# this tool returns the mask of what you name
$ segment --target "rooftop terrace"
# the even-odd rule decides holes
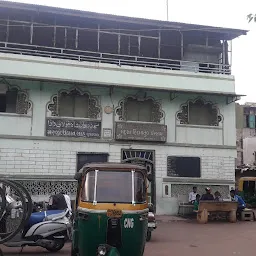
[[[65,59],[90,62],[108,63],[121,66],[125,65],[152,68],[219,74],[231,75],[231,66],[232,58],[231,41],[240,35],[244,35],[248,31],[190,24],[134,18],[110,15],[51,7],[28,4],[0,1],[0,52],[18,54]]]

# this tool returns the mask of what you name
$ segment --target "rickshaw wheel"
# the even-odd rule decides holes
[[[78,256],[78,254],[77,250],[74,249],[73,245],[72,243],[71,250],[71,256]]]
[[[77,254],[72,248],[71,252],[71,256],[77,256]]]
[[[55,252],[59,251],[64,247],[65,243],[65,241],[63,240],[54,240],[54,245],[52,246],[48,246],[50,247],[46,246],[45,249],[46,249],[50,252]]]
[[[151,231],[147,231],[146,242],[147,240],[147,242],[151,240],[152,232]]]

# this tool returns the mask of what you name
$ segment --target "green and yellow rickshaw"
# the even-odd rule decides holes
[[[238,194],[243,197],[243,198],[248,205],[250,205],[250,207],[255,208],[256,206],[256,177],[242,177],[239,179],[238,186]]]
[[[124,256],[143,256],[147,233],[148,217],[147,186],[147,179],[151,180],[147,175],[147,170],[142,166],[129,164],[111,163],[92,163],[86,165],[77,173],[75,177],[78,182],[78,188],[76,202],[76,209],[74,217],[74,226],[72,248],[72,256],[83,256],[104,255],[113,256],[117,255]]]

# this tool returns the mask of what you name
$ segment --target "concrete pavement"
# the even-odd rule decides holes
[[[160,221],[157,230],[154,231],[152,235],[152,241],[148,242],[146,248],[144,256],[171,256],[169,255],[178,256],[182,256],[186,255],[193,256],[232,256],[236,255],[243,256],[250,254],[255,255],[256,235],[255,237],[256,229],[256,222],[240,222],[233,224],[226,222],[213,222],[203,225],[198,224],[193,221]],[[63,250],[59,253],[51,254],[41,248],[24,248],[22,256],[29,256],[36,255],[41,256],[58,255],[70,256],[70,244],[67,244]],[[3,248],[4,256],[9,255],[18,255],[19,250],[2,247]]]
[[[240,222],[233,224],[225,222],[214,222],[206,224],[198,224],[193,221],[186,222],[180,221],[181,222],[159,223],[159,229],[152,235],[152,241],[147,244],[145,256],[151,256],[155,255],[166,256],[183,256],[187,255],[192,256],[231,256],[235,255],[244,256],[249,254],[254,255],[255,253],[256,238],[255,234],[256,230],[256,222]]]

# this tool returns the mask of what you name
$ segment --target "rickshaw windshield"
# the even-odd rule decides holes
[[[102,170],[100,171],[94,170],[96,171],[89,171],[86,175],[84,187],[82,191],[81,197],[82,201],[104,203],[144,203],[146,200],[146,186],[143,174],[141,172],[131,171],[106,171]]]

